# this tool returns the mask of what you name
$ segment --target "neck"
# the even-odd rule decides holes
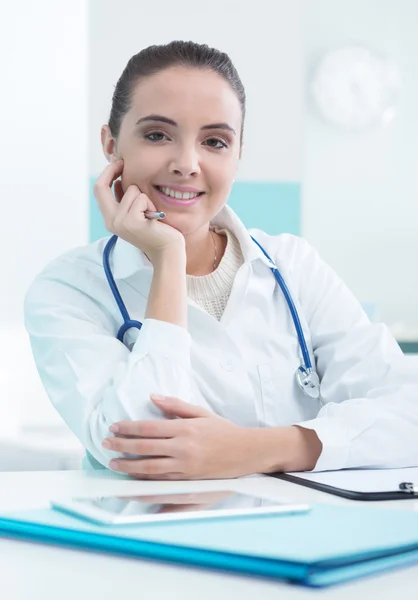
[[[226,244],[223,240],[223,236],[219,235],[214,232],[211,234],[208,227],[199,230],[189,235],[185,236],[187,261],[186,266],[186,273],[189,275],[198,276],[207,275],[213,271],[215,253],[214,246],[214,240],[216,245],[216,263],[215,268],[219,264],[224,252]]]

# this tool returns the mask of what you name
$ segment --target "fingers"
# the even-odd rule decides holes
[[[154,439],[122,438],[117,437],[113,438],[106,438],[102,443],[103,447],[116,452],[136,454],[143,456],[173,456],[174,444],[173,439]]]
[[[174,397],[156,395],[152,393],[151,398],[154,403],[166,413],[183,418],[200,418],[214,416],[209,411],[199,406],[193,405]]]
[[[100,210],[107,226],[109,220],[113,220],[117,213],[118,206],[112,193],[111,188],[112,182],[120,176],[123,170],[123,161],[121,160],[110,164],[106,167],[100,176],[99,176],[94,185],[94,193]]]
[[[120,203],[122,200],[124,193],[122,185],[122,181],[119,179],[115,181],[113,186],[114,194],[118,203]]]
[[[138,223],[142,223],[149,222],[146,218],[144,212],[149,209],[150,202],[146,194],[139,192],[134,199],[130,206],[129,211],[129,222],[127,222],[125,226],[129,231],[129,228],[136,227]],[[123,199],[122,202],[123,205]]]
[[[118,178],[121,174],[123,170],[124,161],[121,159],[111,163],[109,163],[98,178],[96,183],[99,187],[103,187],[110,188],[112,182]]]
[[[110,428],[111,432],[121,435],[149,438],[172,438],[181,434],[184,430],[184,423],[180,420],[157,420],[153,421],[125,421],[119,422]]]
[[[130,215],[134,221],[142,220],[146,220],[144,214],[145,210],[156,211],[156,207],[145,193],[142,193],[136,202],[135,202],[130,211]]]
[[[178,473],[178,460],[171,458],[155,458],[151,459],[141,459],[137,460],[125,459],[114,459],[109,463],[109,467],[113,470],[124,473],[135,475],[153,476],[166,475],[173,473]]]
[[[126,217],[130,212],[133,205],[142,194],[141,193],[138,187],[134,185],[130,185],[123,196],[118,206],[115,202],[117,207],[117,211],[112,224],[115,231],[119,231],[123,224]],[[146,217],[142,216],[143,220]]]
[[[146,195],[142,193],[136,185],[130,185],[124,194],[122,184],[119,178],[123,170],[123,159],[108,165],[96,181],[94,185],[94,194],[103,217],[106,228],[113,233],[118,233],[127,215],[132,212],[132,217],[137,221],[145,221],[144,210],[156,210],[153,204]],[[113,184],[114,196],[111,188],[114,181],[114,186]],[[135,211],[131,212],[133,207],[135,207]]]
[[[113,222],[113,230],[116,232],[130,231],[134,225],[135,229],[138,225],[138,223],[148,222],[144,214],[146,210],[156,211],[155,207],[146,194],[142,193],[137,186],[132,184],[128,188],[122,197],[119,204],[119,208]],[[116,187],[118,195],[120,194],[121,186]]]

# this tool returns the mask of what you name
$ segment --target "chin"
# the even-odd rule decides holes
[[[200,216],[200,219],[197,215],[190,213],[191,214],[167,212],[167,210],[162,208],[166,214],[166,218],[160,222],[162,222],[172,227],[180,232],[185,236],[189,235],[199,229],[206,224],[209,223],[210,218],[204,219]]]

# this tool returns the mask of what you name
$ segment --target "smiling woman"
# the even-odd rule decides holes
[[[402,467],[418,465],[418,378],[384,325],[372,325],[359,304],[339,278],[304,240],[288,234],[270,235],[260,230],[249,231],[227,203],[244,145],[245,91],[229,56],[215,49],[190,42],[174,42],[164,46],[152,46],[131,57],[115,88],[109,121],[101,129],[101,142],[109,164],[94,184],[94,193],[108,230],[113,236],[75,250],[49,264],[31,286],[25,302],[26,323],[39,373],[54,405],[87,449],[90,465],[114,468],[136,477],[168,479],[233,477],[256,472],[341,469],[351,467]],[[163,220],[147,218],[150,212],[164,212]]]
[[[156,207],[166,213],[165,224],[180,231],[185,239],[189,274],[203,274],[208,265],[207,256],[212,250],[212,241],[208,225],[214,215],[218,214],[228,198],[241,154],[245,109],[245,92],[239,77],[227,56],[221,53],[216,55],[203,47],[173,43],[165,48],[151,47],[131,58],[116,87],[109,122],[102,129],[102,145],[109,161],[123,159],[120,188],[123,193],[132,184],[142,191]],[[213,232],[220,262],[225,248],[225,235]]]

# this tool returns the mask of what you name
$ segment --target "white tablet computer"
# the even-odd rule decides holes
[[[306,504],[292,504],[286,501],[282,502],[269,500],[255,496],[225,490],[205,492],[130,496],[113,496],[94,498],[75,498],[51,502],[51,507],[78,517],[104,525],[118,525],[164,521],[249,516],[258,516],[275,514],[305,512],[309,510],[310,506]]]

